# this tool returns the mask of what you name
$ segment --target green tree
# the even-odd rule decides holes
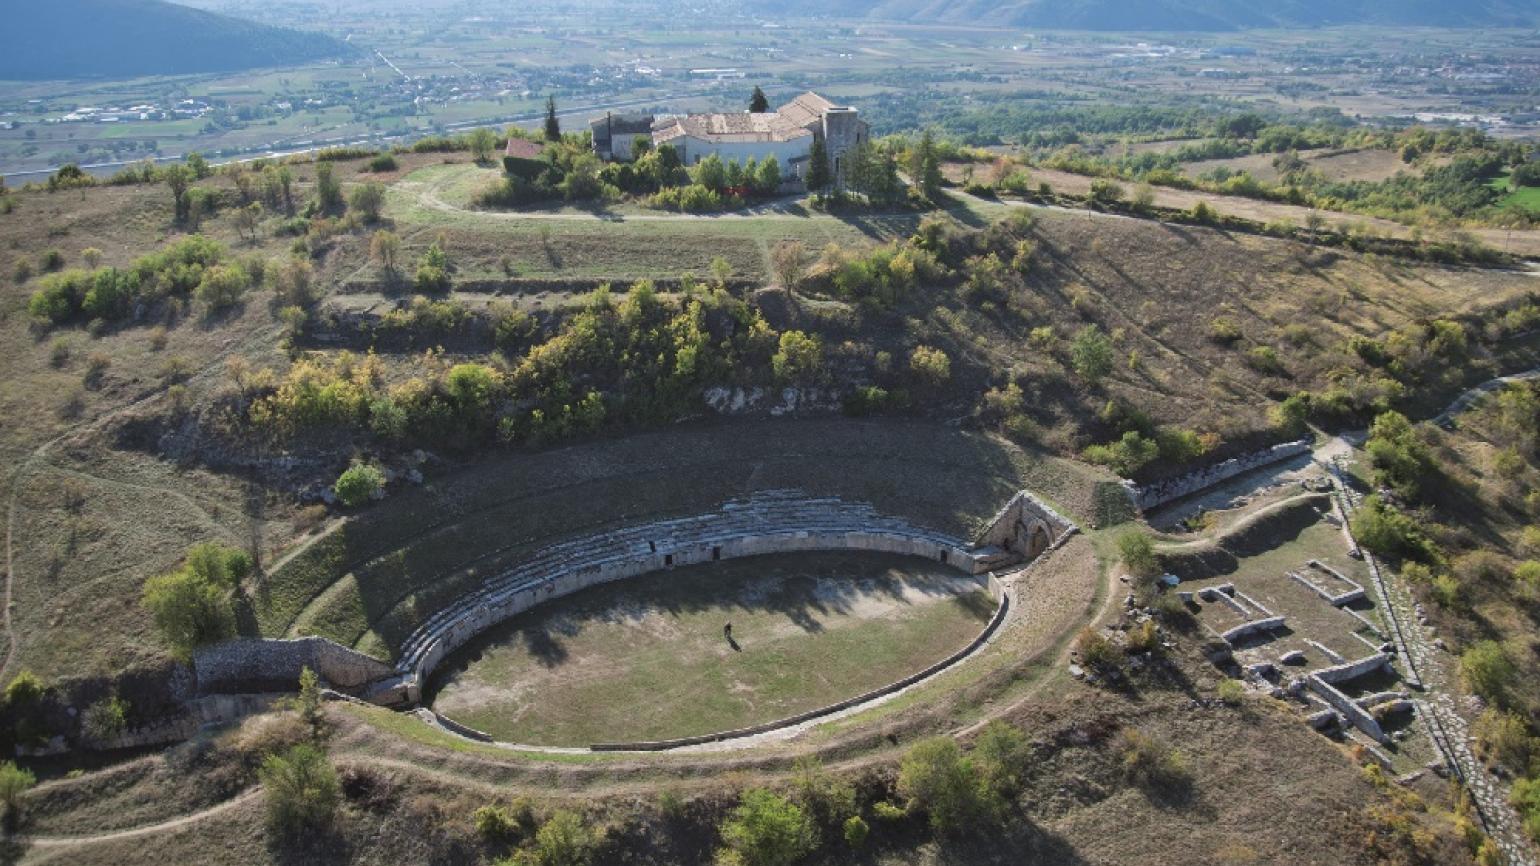
[[[381,183],[371,181],[355,187],[349,197],[349,206],[361,215],[365,222],[373,223],[379,219],[385,198],[385,188]],[[488,130],[479,130],[490,134]]]
[[[810,150],[809,161],[806,178],[806,185],[809,191],[815,194],[821,195],[831,186],[832,180],[826,145],[821,137],[815,136]]]
[[[315,671],[308,666],[303,666],[298,681],[298,692],[294,702],[294,706],[301,718],[310,728],[313,734],[320,734],[324,723],[322,712],[322,698],[319,678]]]
[[[534,866],[585,866],[593,862],[598,848],[598,840],[579,814],[566,810],[557,810],[536,832],[530,853]]]
[[[1077,332],[1071,344],[1071,365],[1077,375],[1093,386],[1100,383],[1112,370],[1115,362],[1115,355],[1110,339],[1099,327],[1089,323]]]
[[[1120,556],[1125,566],[1138,577],[1154,577],[1160,570],[1159,563],[1154,551],[1153,543],[1150,536],[1137,530],[1129,530],[1118,537],[1117,542]]]
[[[188,569],[152,578],[144,584],[142,602],[150,612],[158,630],[177,655],[186,658],[196,648],[225,639],[234,633],[234,616],[228,597],[222,588]]]
[[[753,90],[748,110],[752,113],[766,113],[770,111],[768,99],[762,89],[756,85]]]
[[[922,345],[916,347],[911,354],[909,365],[918,382],[923,386],[929,388],[939,388],[949,381],[951,372],[950,359],[944,351],[938,348]]]
[[[378,262],[387,274],[395,275],[399,263],[400,247],[400,239],[396,234],[388,230],[382,229],[375,232],[371,239],[370,249],[371,257]]]
[[[1031,755],[1031,749],[1025,736],[1020,729],[1002,720],[995,720],[984,727],[974,745],[972,757],[979,769],[983,786],[993,795],[1002,799],[1012,796],[1020,790]]]
[[[269,755],[259,768],[259,777],[264,789],[269,828],[277,835],[291,839],[300,839],[307,833],[326,828],[331,823],[340,800],[340,786],[335,769],[322,750],[310,744],[301,744],[292,747],[282,754]]]
[[[754,181],[759,192],[764,195],[775,195],[780,188],[782,181],[782,175],[779,160],[772,155],[759,165]]]
[[[1387,411],[1378,415],[1372,424],[1365,448],[1371,459],[1376,483],[1389,487],[1408,499],[1416,499],[1422,482],[1434,469],[1426,449],[1408,418],[1399,412]]]
[[[476,163],[486,164],[490,161],[492,152],[496,145],[497,137],[492,130],[485,128],[476,128],[467,134],[467,143]]]
[[[1491,703],[1506,707],[1510,699],[1510,691],[1518,670],[1502,645],[1495,641],[1487,640],[1473,643],[1460,657],[1460,672],[1465,683],[1469,689]]]
[[[251,556],[246,551],[216,542],[205,542],[190,548],[186,557],[187,570],[217,586],[232,587],[249,575],[253,567]]]
[[[555,102],[554,95],[549,95],[546,104],[546,115],[544,123],[544,136],[547,141],[561,141],[561,129]]]
[[[36,782],[36,777],[31,771],[17,766],[13,760],[0,763],[0,804],[5,808],[4,821],[7,831],[14,831],[25,803],[27,794]]]
[[[316,199],[317,209],[324,214],[339,211],[343,208],[343,196],[340,183],[335,177],[333,165],[329,162],[319,162],[316,167]]]
[[[115,694],[89,705],[83,715],[82,728],[85,734],[93,740],[101,742],[122,732],[126,726],[127,714],[130,708],[129,703]]]
[[[803,810],[785,798],[765,789],[751,789],[743,794],[738,806],[734,808],[722,826],[721,831],[724,847],[717,861],[723,866],[789,866],[812,852],[816,846],[817,838],[814,826]]]
[[[785,382],[807,381],[816,378],[822,371],[822,343],[818,336],[795,330],[789,330],[781,334],[777,351],[772,357],[772,368],[777,378]]]
[[[695,182],[715,192],[721,192],[728,184],[727,167],[716,153],[712,153],[700,160],[694,168],[693,173]]]
[[[910,804],[926,813],[933,828],[939,832],[949,834],[977,826],[990,816],[998,804],[982,785],[977,766],[963,755],[956,742],[949,737],[939,736],[920,741],[909,750],[901,761],[897,790]]]
[[[250,284],[250,278],[246,270],[238,263],[227,263],[208,268],[194,291],[195,298],[213,311],[225,309],[240,302]]]
[[[371,500],[384,485],[384,475],[378,468],[364,462],[355,462],[339,476],[334,485],[334,492],[342,503],[348,507],[357,507]]]
[[[926,130],[915,147],[910,151],[908,168],[912,180],[919,185],[926,198],[932,201],[936,201],[941,192],[943,181],[939,151],[932,131]]]
[[[185,223],[188,218],[188,203],[187,192],[194,178],[192,171],[183,164],[173,164],[168,166],[163,170],[162,175],[173,196],[174,212],[174,221],[179,224]]]

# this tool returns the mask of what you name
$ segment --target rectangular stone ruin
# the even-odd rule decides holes
[[[1313,559],[1308,561],[1302,570],[1287,572],[1288,577],[1304,585],[1334,606],[1341,607],[1366,598],[1366,592],[1363,586],[1337,570],[1317,560]]]

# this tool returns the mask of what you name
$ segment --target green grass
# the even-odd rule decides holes
[[[742,727],[816,708],[897,680],[966,645],[988,620],[994,604],[975,582],[946,567],[916,559],[854,554],[769,556],[697,566],[594,589],[545,605],[499,627],[448,663],[434,707],[451,718],[510,742],[570,746],[606,741],[668,738]],[[731,621],[738,651],[722,637],[723,623]]]
[[[714,258],[726,259],[738,277],[766,279],[769,250],[783,240],[800,241],[815,253],[832,244],[845,248],[857,248],[911,235],[924,215],[916,212],[887,215],[831,215],[802,209],[747,218],[730,214],[684,218],[626,203],[601,213],[601,219],[540,219],[539,214],[559,213],[578,218],[590,213],[568,208],[533,209],[529,212],[468,210],[477,192],[497,180],[499,170],[464,164],[424,166],[388,189],[386,215],[395,220],[414,251],[441,232],[447,233],[459,280],[507,279],[501,267],[505,257],[518,277],[593,279],[675,278],[686,272],[706,275]],[[1003,213],[1004,205],[971,202],[957,209],[958,218],[977,224]]]

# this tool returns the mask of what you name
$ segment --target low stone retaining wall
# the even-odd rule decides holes
[[[969,656],[987,641],[1004,621],[1009,612],[1010,598],[997,578],[990,574],[988,580],[991,594],[996,595],[999,603],[994,615],[983,631],[966,646],[935,664],[886,686],[822,707],[789,717],[754,726],[709,734],[667,740],[593,744],[589,748],[594,751],[661,751],[701,744],[748,737],[792,726],[833,714],[894,693],[940,672]]]
[[[1268,632],[1285,625],[1285,618],[1281,616],[1275,616],[1251,621],[1234,627],[1222,633],[1221,637],[1226,641],[1232,644],[1241,639],[1249,636],[1258,632]]]
[[[743,501],[728,502],[716,513],[640,525],[552,546],[514,569],[487,580],[482,586],[431,617],[403,644],[396,670],[403,678],[396,694],[412,702],[420,700],[422,687],[442,660],[486,629],[539,604],[599,584],[692,564],[774,553],[851,550],[906,555],[938,561],[970,574],[982,574],[1001,560],[998,548],[980,548],[948,535],[917,527],[903,520],[879,514],[869,505],[830,498],[810,498],[796,491],[770,491]]]
[[[197,650],[192,661],[199,691],[204,694],[215,692],[294,691],[303,668],[309,667],[331,686],[346,691],[356,690],[396,672],[387,664],[324,638],[306,637],[294,639],[237,639]]]
[[[1142,510],[1147,510],[1197,492],[1241,474],[1293,457],[1310,452],[1312,443],[1310,439],[1300,439],[1223,461],[1173,478],[1144,485],[1125,480],[1123,484],[1135,506]]]

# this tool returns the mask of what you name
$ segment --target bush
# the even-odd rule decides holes
[[[744,793],[738,806],[733,809],[721,828],[724,847],[719,854],[718,863],[724,866],[788,866],[811,853],[816,846],[816,831],[812,822],[803,810],[785,798],[765,789],[752,789]]]
[[[1119,536],[1117,542],[1119,554],[1125,566],[1136,576],[1148,578],[1156,576],[1160,570],[1159,562],[1155,554],[1153,542],[1149,535],[1137,530],[1130,530]]]
[[[1460,657],[1460,671],[1467,688],[1489,702],[1501,706],[1506,705],[1510,696],[1510,691],[1517,674],[1517,668],[1500,643],[1490,640],[1473,643]]]
[[[1377,494],[1364,498],[1362,505],[1354,514],[1351,521],[1352,534],[1366,548],[1375,554],[1395,559],[1410,559],[1422,562],[1433,562],[1439,559],[1437,548],[1413,519],[1387,504]]]
[[[1071,367],[1083,380],[1092,385],[1096,385],[1112,371],[1115,361],[1115,357],[1111,341],[1101,329],[1095,325],[1086,325],[1077,332],[1071,344]]]
[[[324,829],[330,825],[340,800],[340,787],[335,769],[321,750],[310,744],[299,744],[280,755],[269,755],[259,768],[259,776],[265,792],[268,826],[277,836],[296,840],[307,833]]]
[[[383,185],[377,182],[370,182],[355,187],[349,195],[349,207],[361,215],[365,222],[371,223],[378,220],[385,200],[385,189]]]
[[[811,336],[799,330],[788,330],[781,334],[777,351],[771,358],[772,368],[777,379],[786,382],[810,381],[820,376],[822,365],[822,341],[815,335]]]
[[[31,771],[17,766],[12,760],[0,764],[0,803],[5,809],[4,822],[9,829],[14,829],[24,806],[27,793],[36,783],[36,777]]]
[[[1243,334],[1238,325],[1228,318],[1222,317],[1217,317],[1210,322],[1208,334],[1210,340],[1221,345],[1231,345],[1243,339]]]
[[[869,834],[869,827],[865,820],[858,815],[852,815],[843,823],[843,835],[847,845],[854,849],[863,847]]]
[[[198,576],[218,586],[232,587],[251,573],[253,565],[251,556],[245,551],[216,542],[197,544],[187,552],[186,561],[187,569]]]
[[[389,153],[381,153],[370,160],[368,167],[371,172],[379,173],[395,171],[398,167],[397,161],[393,155]]]
[[[1076,648],[1083,663],[1094,670],[1104,673],[1114,671],[1120,667],[1123,654],[1113,642],[1100,632],[1089,627],[1082,630],[1076,639]]]
[[[144,584],[142,602],[151,614],[157,628],[175,654],[186,659],[196,648],[225,639],[234,633],[234,615],[225,590],[203,577],[186,570],[151,578]]]
[[[917,742],[906,754],[901,763],[897,790],[910,801],[911,808],[917,808],[927,813],[931,825],[937,832],[951,834],[980,826],[996,816],[1001,805],[997,796],[982,783],[977,766],[963,755],[956,742],[949,737],[939,736]]]
[[[557,810],[536,832],[531,846],[527,851],[527,862],[535,866],[585,866],[593,862],[599,846],[599,841],[580,815],[567,810]]]
[[[1218,686],[1218,696],[1223,703],[1230,706],[1238,706],[1245,700],[1246,690],[1244,683],[1237,679],[1225,678]]]
[[[915,348],[910,356],[910,368],[921,385],[926,387],[937,388],[943,385],[950,379],[950,359],[942,349],[922,345]]]
[[[1504,767],[1516,775],[1523,775],[1528,773],[1536,756],[1540,753],[1540,741],[1530,735],[1527,720],[1515,714],[1490,707],[1483,712],[1474,725],[1474,732],[1480,751],[1485,758]]]
[[[879,801],[873,805],[873,816],[879,820],[886,822],[894,822],[904,819],[908,814],[906,809],[901,806],[888,801]]]
[[[1124,775],[1135,784],[1148,789],[1167,789],[1183,787],[1190,783],[1190,775],[1184,759],[1179,752],[1164,742],[1132,728],[1127,728],[1120,733],[1117,746]]]
[[[816,758],[803,758],[797,762],[794,783],[794,798],[817,827],[829,830],[836,830],[857,810],[855,789],[851,784],[840,777],[825,770]]]
[[[129,704],[118,696],[114,695],[89,705],[85,712],[82,723],[82,730],[90,739],[98,741],[105,740],[120,733],[125,729]]]
[[[1390,411],[1379,414],[1373,421],[1365,448],[1371,458],[1375,483],[1389,487],[1408,499],[1416,499],[1422,482],[1434,469],[1426,448],[1418,437],[1409,420],[1399,412]]]
[[[371,500],[382,490],[385,481],[383,473],[376,467],[365,463],[356,462],[339,476],[334,485],[334,491],[340,501],[347,507],[357,507]]]
[[[983,786],[993,795],[1003,800],[1016,794],[1021,788],[1031,755],[1031,750],[1023,731],[1004,721],[996,720],[986,725],[974,743],[972,758],[979,770]]]

